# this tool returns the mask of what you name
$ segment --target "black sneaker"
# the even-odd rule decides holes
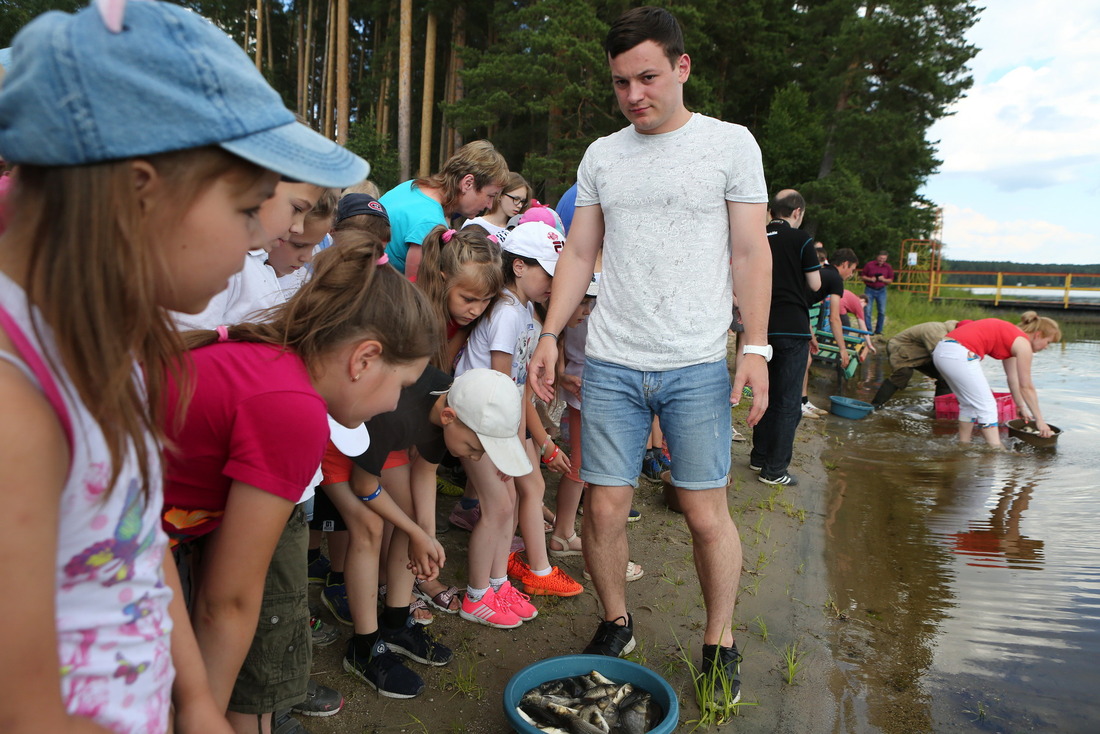
[[[762,474],[758,476],[758,481],[769,485],[794,486],[798,484],[797,478],[786,471],[783,475],[775,478],[767,478]]]
[[[701,672],[705,681],[711,685],[716,697],[720,696],[724,697],[727,684],[729,693],[726,703],[730,705],[738,702],[740,698],[740,688],[739,665],[742,659],[735,642],[730,648],[718,645],[704,645]]]
[[[623,616],[611,621],[602,621],[588,646],[583,650],[583,654],[592,654],[613,657],[619,657],[632,651],[636,644],[633,634],[632,616],[627,614],[625,626],[617,623]]]
[[[292,712],[311,717],[326,717],[338,714],[344,704],[344,699],[339,692],[326,686],[321,685],[310,679],[308,683],[306,700],[291,707]]]
[[[411,616],[403,628],[391,629],[381,627],[381,638],[390,651],[420,663],[433,666],[444,666],[453,660],[453,652],[447,647],[435,641],[423,626],[412,622]]]
[[[296,719],[291,714],[289,709],[274,712],[272,719],[272,734],[309,734],[309,731]]]
[[[369,659],[364,660],[356,655],[353,639],[349,643],[347,652],[343,660],[343,669],[361,679],[385,697],[404,699],[412,698],[420,694],[426,685],[420,676],[407,668],[396,655],[388,650],[385,643],[379,640],[371,652]]]
[[[309,623],[313,647],[325,647],[330,645],[337,641],[341,634],[339,629],[334,625],[327,624],[316,616],[311,616]]]

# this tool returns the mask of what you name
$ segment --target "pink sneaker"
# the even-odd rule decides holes
[[[491,587],[479,601],[473,601],[465,596],[459,613],[462,618],[489,626],[502,629],[511,629],[521,625],[522,621],[516,613],[510,609],[506,601],[498,597]]]
[[[538,615],[538,610],[529,600],[529,596],[520,592],[509,582],[505,582],[497,592],[497,598],[505,602],[510,610],[514,612],[524,623],[535,619]]]
[[[469,509],[462,508],[461,503],[457,501],[448,518],[451,525],[464,530],[472,532],[473,528],[479,520],[481,515],[480,503]]]

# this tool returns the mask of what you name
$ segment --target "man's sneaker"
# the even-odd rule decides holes
[[[453,660],[453,652],[445,646],[433,640],[423,625],[412,623],[411,616],[404,627],[393,629],[381,628],[381,638],[391,652],[398,654],[420,663],[433,666],[444,666]]]
[[[321,591],[321,600],[337,620],[341,623],[349,626],[353,624],[345,584],[335,584],[333,585],[328,585]]]
[[[750,461],[748,468],[752,471],[758,473],[762,471],[762,466],[754,464]]]
[[[328,717],[336,714],[342,709],[344,702],[342,695],[336,690],[317,683],[311,678],[308,683],[306,699],[302,702],[291,707],[292,712],[311,717]]]
[[[628,614],[625,619],[626,625],[618,624],[619,620],[624,620],[623,616],[611,621],[601,621],[595,634],[583,653],[615,657],[619,657],[632,651],[636,644],[633,634],[633,623],[632,616]]]
[[[412,698],[420,694],[424,688],[424,682],[420,676],[405,666],[397,655],[387,649],[386,644],[379,639],[372,650],[368,659],[364,660],[356,655],[354,641],[349,641],[347,652],[343,660],[344,670],[358,677],[385,697],[405,699]]]
[[[627,520],[629,524],[630,523],[636,522],[641,519],[642,516],[640,512],[632,507],[629,512]]]
[[[662,451],[656,451],[655,455],[659,465],[660,465],[661,471],[671,471],[672,464],[670,457],[666,456]]]
[[[531,595],[569,597],[579,595],[584,591],[583,586],[557,567],[553,566],[549,574],[542,576],[536,574],[528,568],[528,572],[519,577],[524,592]]]
[[[802,404],[801,409],[802,417],[815,419],[820,418],[823,413],[819,412],[817,408],[810,403],[807,402]]]
[[[480,503],[469,509],[464,509],[461,505],[461,501],[456,503],[449,516],[449,521],[452,526],[468,531],[472,531],[480,518],[481,514]]]
[[[522,621],[516,612],[512,611],[505,600],[498,598],[493,589],[489,588],[480,600],[474,601],[465,595],[460,612],[462,618],[485,625],[501,629],[511,629],[521,625]]]
[[[308,572],[308,584],[325,584],[327,579],[327,575],[331,568],[331,564],[329,559],[322,555],[315,560],[308,564],[307,570]]]
[[[740,688],[739,665],[742,659],[735,644],[731,648],[718,645],[704,645],[701,672],[705,683],[710,685],[716,700],[722,697],[727,705],[738,703],[740,696]]]
[[[309,623],[312,639],[312,645],[315,647],[325,647],[330,645],[336,641],[340,636],[340,630],[334,625],[326,624],[322,620],[315,616],[311,616]]]
[[[770,485],[776,485],[793,486],[798,484],[797,478],[786,471],[784,474],[776,478],[767,478],[762,475],[758,476],[758,481]]]
[[[655,455],[651,453],[647,453],[643,458],[642,469],[643,474],[650,479],[655,480],[659,480],[662,469],[660,463]]]
[[[530,603],[530,597],[518,591],[511,583],[506,581],[497,591],[497,597],[507,604],[509,609],[517,615],[524,623],[535,619],[538,615],[538,611],[536,607]]]

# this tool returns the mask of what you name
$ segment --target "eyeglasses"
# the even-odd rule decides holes
[[[503,193],[502,195],[512,200],[515,205],[521,207],[525,206],[528,202],[528,200],[524,198],[517,197],[507,193]]]

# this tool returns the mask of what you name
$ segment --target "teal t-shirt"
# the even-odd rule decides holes
[[[446,225],[447,221],[442,207],[438,202],[422,193],[411,180],[400,184],[384,194],[379,201],[385,208],[388,215],[391,228],[391,239],[386,248],[390,263],[398,270],[404,274],[409,244],[420,245],[429,232],[437,225]]]

